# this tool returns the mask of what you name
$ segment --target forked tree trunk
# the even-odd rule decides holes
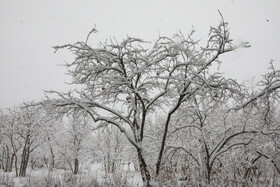
[[[27,134],[26,141],[25,140],[25,145],[22,152],[22,157],[20,167],[19,175],[20,177],[24,177],[26,176],[26,172],[29,159],[30,153],[30,145],[29,134]]]
[[[150,183],[151,178],[150,173],[148,169],[147,164],[143,156],[142,150],[141,149],[137,149],[138,156],[140,167],[141,174],[143,182],[143,185],[146,187],[152,187]]]
[[[207,168],[207,182],[210,186],[211,182],[211,168]]]
[[[24,177],[26,176],[26,172],[29,159],[29,153],[26,149],[25,151],[23,151],[22,159],[21,161],[19,175],[20,177]]]

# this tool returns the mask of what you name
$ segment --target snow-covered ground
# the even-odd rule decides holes
[[[28,170],[26,177],[16,177],[15,172],[9,172],[5,173],[2,171],[0,171],[0,187],[5,187],[9,186],[13,187],[25,187],[30,186],[34,187],[47,186],[93,186],[91,185],[100,186],[128,186],[135,187],[142,186],[142,182],[140,173],[135,171],[133,165],[129,165],[125,164],[122,170],[113,174],[106,174],[104,171],[104,166],[100,163],[93,163],[93,164],[82,166],[79,174],[75,176],[70,171],[66,170],[59,169],[55,169],[51,172],[46,169]]]

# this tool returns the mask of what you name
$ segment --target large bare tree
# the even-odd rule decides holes
[[[225,93],[232,94],[237,98],[243,97],[239,90],[239,85],[233,80],[224,78],[219,72],[208,71],[214,63],[220,63],[219,56],[223,54],[234,50],[239,47],[249,47],[248,43],[242,43],[234,46],[229,35],[228,25],[223,19],[217,27],[210,27],[209,37],[205,46],[199,45],[199,41],[193,39],[194,30],[185,36],[180,32],[172,37],[161,36],[154,42],[147,42],[139,38],[127,37],[121,43],[114,39],[94,47],[88,44],[89,35],[97,30],[93,29],[88,36],[85,42],[78,42],[61,46],[54,46],[55,50],[65,48],[71,51],[75,56],[74,62],[66,64],[68,72],[72,78],[72,84],[80,85],[78,89],[64,93],[53,91],[48,91],[58,96],[50,95],[43,101],[44,105],[50,108],[56,108],[58,113],[66,113],[77,110],[82,110],[88,113],[96,124],[96,128],[110,124],[116,126],[126,137],[135,148],[138,156],[143,181],[146,186],[150,186],[151,175],[145,155],[145,148],[142,143],[145,137],[145,133],[146,121],[148,117],[152,117],[155,113],[160,111],[164,113],[164,118],[163,132],[161,140],[161,145],[158,151],[156,166],[156,174],[159,174],[171,118],[181,105],[193,96],[203,92],[207,92],[209,97],[215,98],[217,94],[221,94]]]

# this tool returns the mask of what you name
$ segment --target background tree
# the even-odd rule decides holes
[[[42,112],[38,107],[34,106],[29,106],[31,107],[21,107],[16,113],[17,119],[18,117],[17,126],[18,132],[17,132],[21,139],[22,145],[21,160],[19,170],[19,176],[24,177],[26,174],[27,167],[30,160],[30,154],[41,144],[44,139],[44,137],[42,137],[42,132],[43,128],[42,128],[45,122],[45,113]]]
[[[260,89],[257,93],[247,94],[247,88],[242,86],[237,93],[246,97],[247,102],[237,99],[237,103],[233,103],[234,95],[216,92],[219,95],[212,98],[203,94],[209,94],[206,92],[201,92],[202,95],[196,95],[191,98],[179,108],[172,120],[171,129],[168,135],[167,148],[165,152],[164,177],[165,180],[170,180],[170,177],[165,175],[173,175],[171,178],[177,178],[174,175],[180,175],[179,178],[189,181],[193,179],[197,182],[205,178],[208,183],[213,182],[226,181],[231,178],[230,182],[238,179],[232,179],[230,175],[226,175],[221,172],[225,170],[230,174],[236,173],[233,168],[228,166],[231,159],[235,160],[235,165],[236,169],[246,166],[244,170],[237,171],[239,174],[247,176],[250,172],[252,167],[255,168],[255,162],[262,157],[261,153],[255,150],[275,152],[271,150],[277,150],[271,140],[279,138],[279,124],[274,116],[279,113],[278,104],[279,106],[279,93],[277,90],[273,92],[269,91],[271,88],[275,88],[279,83],[279,75],[271,65],[270,70],[264,77],[264,80],[260,81]],[[248,103],[242,111],[238,110],[231,110],[232,105],[240,105],[240,103]],[[259,167],[258,171],[268,174],[262,178],[269,178],[269,176],[273,176],[268,168],[264,169]],[[278,166],[272,161],[273,168],[278,172]],[[247,185],[257,184],[256,181]],[[266,126],[268,120],[272,123]],[[236,167],[237,163],[240,163],[240,167]],[[267,76],[271,80],[267,82]],[[243,176],[239,177],[244,181]],[[214,175],[215,179],[210,179]],[[270,103],[269,108],[267,103]],[[238,157],[232,155],[239,155]],[[248,163],[245,163],[247,159]]]
[[[43,142],[44,138],[42,132],[43,126],[45,122],[45,113],[35,106],[26,107],[22,105],[21,106],[12,108],[2,112],[1,121],[1,135],[3,138],[2,143],[2,147],[3,151],[2,156],[1,163],[3,162],[5,157],[6,162],[4,170],[8,171],[12,171],[13,165],[14,165],[16,172],[16,176],[24,177],[26,174],[26,170],[29,162],[31,153]]]
[[[6,172],[11,172],[13,167],[13,163],[15,166],[16,172],[16,176],[18,176],[17,161],[17,153],[21,146],[22,145],[18,138],[16,134],[16,120],[13,115],[12,117],[13,111],[10,109],[6,110],[1,110],[1,118],[0,116],[1,121],[0,124],[1,128],[0,137],[1,135],[1,140],[0,144],[2,149],[1,160],[0,158],[1,168]]]
[[[82,152],[84,151],[83,146],[83,141],[85,141],[88,137],[90,134],[89,128],[90,130],[90,128],[87,115],[76,113],[69,116],[69,122],[66,123],[66,133],[65,135],[67,136],[66,141],[68,144],[62,146],[68,147],[68,151],[67,156],[69,163],[69,165],[74,175],[78,174],[79,170],[80,160],[83,157]],[[70,161],[73,160],[73,162]]]

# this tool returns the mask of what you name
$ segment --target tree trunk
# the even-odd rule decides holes
[[[8,146],[6,144],[6,162],[4,170],[6,172],[8,172],[9,168],[10,159],[10,155]]]
[[[51,140],[49,136],[48,139],[48,140],[50,152],[51,155],[49,156],[51,157],[50,160],[49,167],[49,171],[52,171],[54,169],[55,165],[55,157],[54,153],[51,143],[50,139]]]
[[[29,154],[25,151],[27,150],[23,151],[22,159],[21,161],[19,175],[20,177],[24,177],[26,176],[26,172],[29,158]]]
[[[138,156],[140,167],[141,174],[143,182],[143,185],[146,187],[151,187],[150,181],[151,179],[150,173],[147,166],[146,162],[143,156],[142,150],[141,149],[137,149]]]
[[[19,175],[20,177],[24,177],[26,176],[26,172],[29,159],[30,151],[30,144],[29,135],[27,135],[27,138],[25,142],[25,146],[24,146],[22,154],[22,158],[20,166],[20,170]]]
[[[51,160],[50,161],[49,170],[52,171],[54,169],[55,165],[55,158],[53,150],[51,144],[50,146]]]
[[[210,159],[207,153],[206,158],[206,177],[208,185],[212,184],[211,183],[211,178],[212,164],[209,163],[210,160],[208,159]]]
[[[211,169],[207,169],[207,182],[210,186],[211,180]]]
[[[79,161],[78,158],[75,158],[74,163],[74,173],[75,175],[78,174],[79,165]]]
[[[15,165],[16,177],[18,177],[18,172],[17,159],[17,155],[15,153],[15,162],[14,163]]]
[[[9,169],[9,170],[7,171],[12,172],[13,165],[15,154],[13,152],[11,159]]]

